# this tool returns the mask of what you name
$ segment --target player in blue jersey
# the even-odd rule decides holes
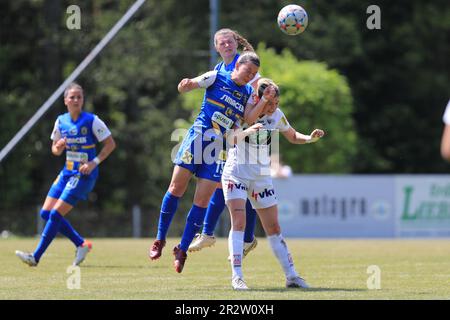
[[[214,39],[215,48],[220,55],[223,61],[217,64],[214,69],[224,71],[231,72],[234,70],[236,62],[240,56],[237,48],[242,47],[242,52],[250,51],[254,51],[252,45],[243,37],[237,31],[226,28],[218,30],[215,34]],[[225,206],[225,202],[221,183],[212,196],[205,216],[203,229],[201,234],[197,234],[189,249],[190,252],[198,251],[206,247],[213,246],[216,240],[213,234],[221,214],[224,210]],[[247,223],[245,228],[244,243],[244,257],[257,246],[257,241],[254,235],[257,215],[255,210],[253,209],[248,199],[246,206],[246,219]],[[253,79],[249,82],[256,91],[257,80],[261,77],[258,72]]]
[[[200,113],[185,137],[174,161],[175,166],[170,184],[162,202],[157,236],[150,250],[149,256],[152,261],[159,258],[166,243],[167,232],[178,205],[179,198],[185,193],[192,175],[197,177],[196,189],[192,206],[187,217],[186,224],[180,244],[173,249],[175,270],[180,273],[183,269],[190,243],[202,225],[211,196],[221,179],[223,161],[217,161],[221,158],[224,159],[223,140],[223,135],[227,130],[238,127],[242,121],[253,123],[262,111],[265,103],[274,96],[274,90],[270,86],[264,93],[264,98],[257,104],[253,106],[252,97],[253,89],[248,83],[258,71],[260,63],[259,58],[253,51],[241,55],[233,72],[211,71],[192,79],[182,79],[178,86],[178,92],[183,93],[202,87],[206,89]]]
[[[95,115],[82,111],[84,99],[82,86],[72,82],[64,91],[64,102],[69,111],[57,118],[51,137],[53,141],[51,150],[54,155],[59,156],[65,152],[66,160],[64,167],[55,180],[48,193],[40,213],[42,218],[47,221],[39,243],[33,254],[20,251],[15,251],[18,258],[30,266],[37,266],[42,256],[58,232],[69,238],[74,243],[76,250],[74,265],[79,265],[85,258],[91,247],[91,243],[81,237],[64,217],[71,211],[78,201],[86,199],[88,194],[94,187],[98,176],[98,165],[107,158],[115,148],[115,142],[107,126]],[[103,147],[97,156],[95,147],[97,142],[102,142]]]

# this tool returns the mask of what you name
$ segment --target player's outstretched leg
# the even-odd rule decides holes
[[[196,234],[195,237],[188,250],[190,252],[200,251],[204,248],[214,246],[216,239],[213,234],[216,227],[221,214],[225,207],[225,202],[222,188],[217,188],[213,195],[207,208],[205,217],[204,222],[204,226],[203,230],[201,234]]]
[[[61,223],[59,229],[59,233],[65,236],[75,245],[76,249],[75,254],[75,258],[72,265],[76,266],[80,265],[85,259],[88,254],[92,248],[92,243],[84,239],[80,235],[65,218],[61,218]],[[40,215],[44,221],[49,221],[50,211],[42,209],[40,212]]]
[[[195,235],[201,227],[205,217],[206,212],[206,208],[201,207],[194,204],[191,208],[186,219],[186,223],[182,237],[181,242],[178,246],[174,248],[174,252],[175,258],[174,265],[177,272],[180,273],[183,269],[187,256],[187,252],[190,245]]]
[[[72,241],[72,242],[77,248],[81,246],[84,242],[85,241],[79,234],[65,218],[62,218],[61,221],[60,227],[58,231],[67,238]],[[40,216],[41,216],[43,220],[48,221],[50,215],[50,211],[42,209],[40,212]]]
[[[153,243],[149,251],[149,257],[151,260],[155,260],[159,259],[162,254],[162,250],[166,244],[166,240],[167,233],[178,206],[179,197],[175,196],[168,191],[167,191],[162,201],[160,214],[158,226],[158,231],[156,239]]]
[[[33,254],[25,253],[20,251],[16,251],[16,256],[23,262],[31,266],[36,266],[39,262],[41,257],[55,237],[58,232],[61,223],[62,215],[56,210],[52,210],[50,213],[49,219],[46,224],[43,231],[40,241],[34,253]]]

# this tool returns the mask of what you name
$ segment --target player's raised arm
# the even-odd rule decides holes
[[[249,124],[254,124],[263,111],[265,106],[268,101],[273,99],[276,95],[276,91],[273,86],[269,85],[264,90],[263,96],[259,99],[256,97],[247,103],[245,110],[244,117],[245,122]],[[255,105],[254,102],[258,102]]]
[[[306,135],[298,132],[293,128],[291,126],[288,130],[284,131],[281,132],[290,143],[294,144],[298,144],[313,143],[317,141],[325,135],[324,131],[320,129],[314,129],[310,135]]]
[[[206,88],[212,85],[216,79],[217,73],[216,69],[215,71],[210,71],[199,76],[191,79],[187,78],[182,79],[178,85],[178,91],[181,93],[185,93],[201,87]]]

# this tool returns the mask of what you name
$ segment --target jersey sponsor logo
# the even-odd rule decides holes
[[[217,123],[221,126],[226,129],[231,129],[233,125],[234,121],[229,118],[221,113],[217,111],[212,115],[211,120]]]
[[[74,136],[78,134],[78,128],[76,127],[72,127],[69,131],[69,135],[70,135]]]
[[[88,162],[88,154],[83,152],[66,151],[66,160],[69,161],[85,163]]]
[[[237,99],[241,99],[243,94],[240,92],[236,90],[234,91],[233,92],[233,96],[237,98]]]
[[[87,127],[82,127],[81,130],[80,129],[82,135],[87,135],[88,131]]]
[[[265,188],[264,191],[260,192],[255,192],[253,189],[252,193],[252,197],[256,200],[254,201],[258,201],[258,196],[261,200],[262,199],[274,196],[275,194],[275,193],[274,189],[269,189]]]
[[[85,144],[87,142],[87,138],[85,137],[78,137],[74,138],[67,138],[66,142],[69,144]]]
[[[244,112],[244,106],[240,103],[235,100],[227,95],[224,94],[220,99],[220,100],[224,101],[241,112]]]
[[[192,162],[193,156],[191,152],[187,150],[186,150],[181,158],[182,161],[187,164],[191,164]]]
[[[220,88],[221,91],[223,91],[227,92],[231,94],[232,92],[231,93],[231,88],[227,87],[223,86],[225,87]]]
[[[238,190],[243,190],[245,191],[249,189],[244,185],[241,183],[239,183],[237,184],[230,181],[229,180],[227,187],[227,189],[231,191],[232,192],[235,187]]]

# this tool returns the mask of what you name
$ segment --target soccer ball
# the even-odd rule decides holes
[[[308,24],[308,16],[305,10],[301,6],[292,4],[284,7],[279,12],[277,20],[279,28],[281,29],[281,31],[289,35],[297,35],[303,32],[306,28]]]

